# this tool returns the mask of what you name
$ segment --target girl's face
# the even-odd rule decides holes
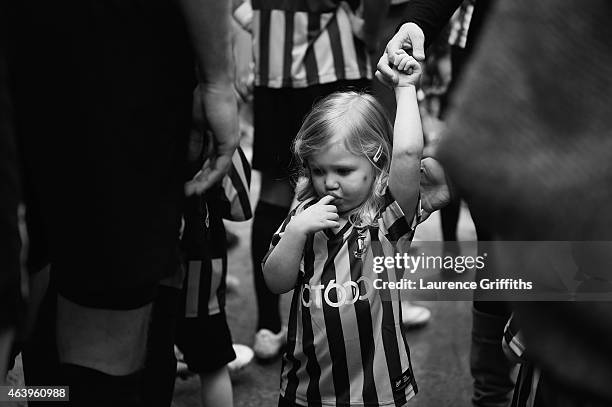
[[[369,160],[365,157],[352,154],[344,145],[344,140],[340,139],[332,144],[326,149],[314,155],[308,161],[312,185],[320,198],[326,195],[331,195],[336,199],[332,202],[338,209],[339,214],[345,213],[360,206],[370,196],[373,182],[375,177],[375,171]]]

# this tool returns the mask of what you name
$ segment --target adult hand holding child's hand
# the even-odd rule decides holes
[[[305,234],[314,233],[321,230],[339,227],[339,217],[336,206],[332,205],[331,203],[335,198],[329,194],[323,197],[316,203],[307,208],[302,212],[293,218],[287,228],[290,228],[298,232]]]
[[[391,67],[397,62],[395,61],[397,52],[403,50],[408,50],[416,60],[421,62],[425,60],[424,44],[425,38],[424,34],[420,27],[414,23],[405,23],[388,43],[385,51],[378,62],[377,67],[376,78],[387,87],[392,88],[398,85],[398,81],[397,72]]]

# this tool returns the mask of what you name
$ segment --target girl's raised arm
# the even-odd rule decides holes
[[[395,63],[399,80],[395,88],[395,92],[397,104],[397,111],[394,129],[392,158],[389,179],[389,188],[408,219],[413,219],[419,193],[420,167],[423,148],[423,134],[416,92],[416,86],[420,77],[421,69],[419,63],[410,56],[404,53],[395,59]]]

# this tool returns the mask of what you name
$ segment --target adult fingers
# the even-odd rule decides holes
[[[424,34],[420,27],[414,23],[407,23],[402,25],[398,31],[390,41],[388,42],[386,50],[387,54],[392,58],[395,53],[402,49],[407,50],[411,50],[412,55],[419,61],[424,61],[425,57],[424,40],[425,42]]]
[[[405,42],[409,42],[412,49],[412,55],[416,60],[421,61],[425,61],[425,51],[424,47],[425,37],[423,32],[419,26],[414,23],[407,23],[402,26],[402,30],[405,27],[404,37],[409,39]]]
[[[185,184],[185,194],[188,196],[195,194],[201,194],[218,182],[225,176],[231,167],[231,157],[224,155],[219,155],[210,166],[205,163],[202,170],[190,181]]]
[[[386,53],[389,55],[394,55],[398,51],[402,49],[404,44],[408,38],[408,36],[405,28],[406,24],[405,23],[391,39],[387,44],[386,49]]]

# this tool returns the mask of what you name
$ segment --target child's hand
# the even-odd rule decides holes
[[[316,203],[306,209],[298,215],[293,218],[287,228],[305,234],[314,233],[321,230],[339,227],[339,217],[336,206],[329,204],[333,201],[334,197],[327,194]]]
[[[392,61],[394,70],[398,76],[398,80],[396,87],[414,86],[416,87],[420,78],[422,70],[421,65],[412,56],[408,55],[405,51],[400,49],[393,56],[393,61]]]

